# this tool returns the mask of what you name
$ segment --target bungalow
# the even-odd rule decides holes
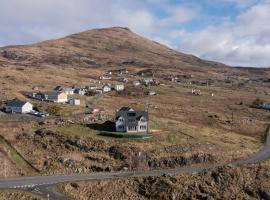
[[[125,87],[124,84],[115,84],[114,86],[114,90],[119,91],[123,91]]]
[[[151,78],[144,78],[143,82],[144,82],[145,85],[151,85],[149,84],[153,83],[153,79]]]
[[[74,93],[74,89],[72,88],[66,88],[62,91],[67,95],[73,95]]]
[[[120,82],[127,83],[128,81],[128,79],[124,77],[125,78],[121,78],[117,80]]]
[[[97,88],[97,86],[93,85],[89,86],[88,85],[88,90],[96,90]]]
[[[102,88],[98,88],[95,90],[96,94],[103,94],[103,89]]]
[[[52,92],[47,92],[43,93],[43,100],[45,100],[57,103],[66,103],[68,101],[68,97],[67,94],[63,93],[65,92],[55,91],[50,91]]]
[[[154,91],[149,91],[148,94],[150,96],[155,96],[156,94],[156,92]]]
[[[33,105],[31,103],[18,100],[14,99],[16,100],[11,100],[6,103],[5,111],[8,113],[19,113],[23,114],[26,113],[30,113],[33,109]]]
[[[85,95],[86,91],[86,89],[82,88],[75,88],[74,91],[74,93],[81,95]]]
[[[193,89],[192,89],[191,93],[194,95],[201,95],[201,90]]]
[[[111,85],[109,84],[107,84],[103,86],[102,89],[104,93],[106,92],[110,92],[111,90]]]
[[[122,107],[116,114],[116,131],[118,132],[137,133],[148,133],[149,129],[148,124],[148,113],[144,111],[135,111],[131,108],[127,107]]]
[[[73,105],[80,105],[80,99],[75,99],[73,98],[68,100],[68,104]]]
[[[112,78],[108,76],[102,76],[101,75],[100,80],[110,80]]]
[[[263,103],[262,106],[263,109],[270,110],[270,103]]]

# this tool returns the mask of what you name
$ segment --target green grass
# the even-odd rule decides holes
[[[135,134],[125,133],[109,132],[102,132],[98,135],[109,137],[118,138],[135,139],[148,139],[153,138],[153,135],[149,134]]]
[[[32,175],[36,175],[38,174],[37,170],[34,169],[13,147],[4,140],[4,138],[0,137],[0,145],[4,146],[7,151],[8,154],[10,158],[16,165],[19,169],[21,169],[24,174],[29,176]]]
[[[63,134],[70,136],[77,136],[90,137],[94,137],[98,136],[99,132],[99,131],[94,130],[87,127],[88,126],[83,125],[75,124],[77,125],[60,126],[56,128],[58,129],[55,129]]]

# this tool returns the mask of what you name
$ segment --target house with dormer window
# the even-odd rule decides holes
[[[144,111],[136,111],[131,108],[127,107],[122,107],[116,114],[116,131],[118,132],[137,133],[148,133],[149,131],[148,120],[149,122],[148,113]]]

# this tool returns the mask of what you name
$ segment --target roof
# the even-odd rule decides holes
[[[63,90],[65,88],[62,86],[57,86],[57,88],[56,86],[54,90],[59,91]]]
[[[23,107],[27,102],[22,101],[18,100],[14,99],[16,100],[11,100],[7,101],[7,104],[6,105],[10,107]]]
[[[132,108],[128,107],[123,107],[118,111],[134,111]]]
[[[116,114],[116,120],[117,120],[121,117],[125,118],[127,120],[127,124],[130,126],[136,126],[138,125],[138,121],[143,117],[148,121],[148,112],[142,111],[135,111],[132,109],[128,107],[124,107],[120,109]],[[130,115],[128,114],[132,114],[131,113],[135,115]]]
[[[42,94],[46,95],[50,95],[48,96],[55,95],[59,95],[63,93],[64,92],[58,91],[48,91],[50,92],[45,92]]]

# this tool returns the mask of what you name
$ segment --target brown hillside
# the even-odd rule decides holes
[[[184,69],[199,71],[204,67],[213,67],[217,66],[221,67],[225,67],[225,65],[200,59],[194,56],[180,53],[156,42],[144,38],[132,32],[126,28],[114,27],[116,28],[100,29],[96,29],[72,35],[62,39],[46,41],[32,45],[12,46],[0,48],[1,54],[0,60],[11,62],[15,64],[31,66],[40,66],[44,64],[63,65],[67,65],[86,67],[105,67],[124,65],[124,66],[141,67],[162,67]]]

